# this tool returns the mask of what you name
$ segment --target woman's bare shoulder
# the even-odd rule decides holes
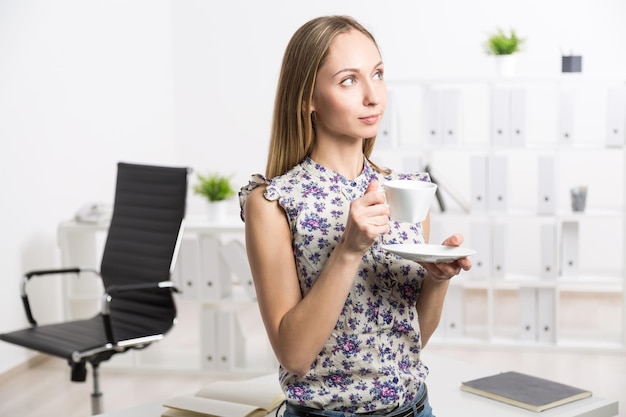
[[[267,205],[271,202],[265,198],[264,194],[265,194],[268,185],[260,185],[255,188],[251,190],[246,200],[245,207],[256,208],[260,208]]]
[[[267,185],[260,185],[252,190],[246,200],[244,210],[246,219],[252,217],[257,218],[261,218],[265,221],[284,216],[277,201],[266,198],[265,194],[267,189]]]

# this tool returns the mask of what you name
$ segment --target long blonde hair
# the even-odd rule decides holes
[[[266,171],[266,178],[272,178],[285,173],[311,153],[315,134],[309,110],[318,70],[327,57],[331,43],[336,36],[354,29],[366,35],[378,46],[372,34],[354,19],[348,16],[326,16],[316,18],[306,23],[295,32],[288,45],[284,55],[275,99],[273,121]],[[375,137],[363,139],[363,152],[368,161],[374,147]],[[381,171],[377,166],[369,161],[376,170]]]

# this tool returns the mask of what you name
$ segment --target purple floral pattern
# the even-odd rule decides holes
[[[358,273],[333,332],[307,374],[300,378],[280,368],[279,378],[289,401],[314,408],[323,408],[352,413],[389,409],[413,400],[429,370],[420,360],[421,342],[415,305],[424,277],[424,269],[417,264],[388,253],[381,248],[382,242],[376,242],[364,256]],[[381,175],[366,162],[362,175],[351,181],[307,158],[284,175],[268,180],[260,175],[252,176],[250,182],[239,191],[241,208],[252,189],[266,184],[265,198],[280,204],[286,212],[293,238],[292,244],[302,293],[305,297],[320,273],[325,262],[343,233],[351,201],[363,195],[371,180],[376,179],[381,183],[393,179],[430,180],[426,173]],[[420,223],[415,224],[391,222],[389,232],[383,237],[384,243],[424,243],[423,230]]]

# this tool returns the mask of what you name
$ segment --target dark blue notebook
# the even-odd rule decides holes
[[[469,381],[463,382],[460,389],[469,392],[519,407],[538,412],[561,405],[588,397],[592,395],[591,391],[586,390],[541,378],[515,372],[505,372]]]

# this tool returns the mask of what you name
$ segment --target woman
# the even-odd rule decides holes
[[[260,310],[271,345],[280,364],[279,377],[287,398],[286,416],[343,416],[347,413],[432,416],[427,399],[425,380],[428,370],[420,360],[420,353],[438,324],[449,279],[472,265],[467,258],[448,264],[417,264],[389,254],[381,248],[381,243],[428,243],[429,221],[413,224],[390,221],[383,193],[378,191],[378,185],[387,180],[399,178],[429,181],[427,173],[399,174],[379,168],[369,158],[386,104],[384,67],[378,47],[372,35],[356,21],[346,16],[329,16],[312,19],[296,31],[286,49],[277,91],[270,148],[265,177],[256,174],[240,192],[242,218],[246,224],[246,245]],[[444,244],[461,245],[462,237],[454,234]]]

